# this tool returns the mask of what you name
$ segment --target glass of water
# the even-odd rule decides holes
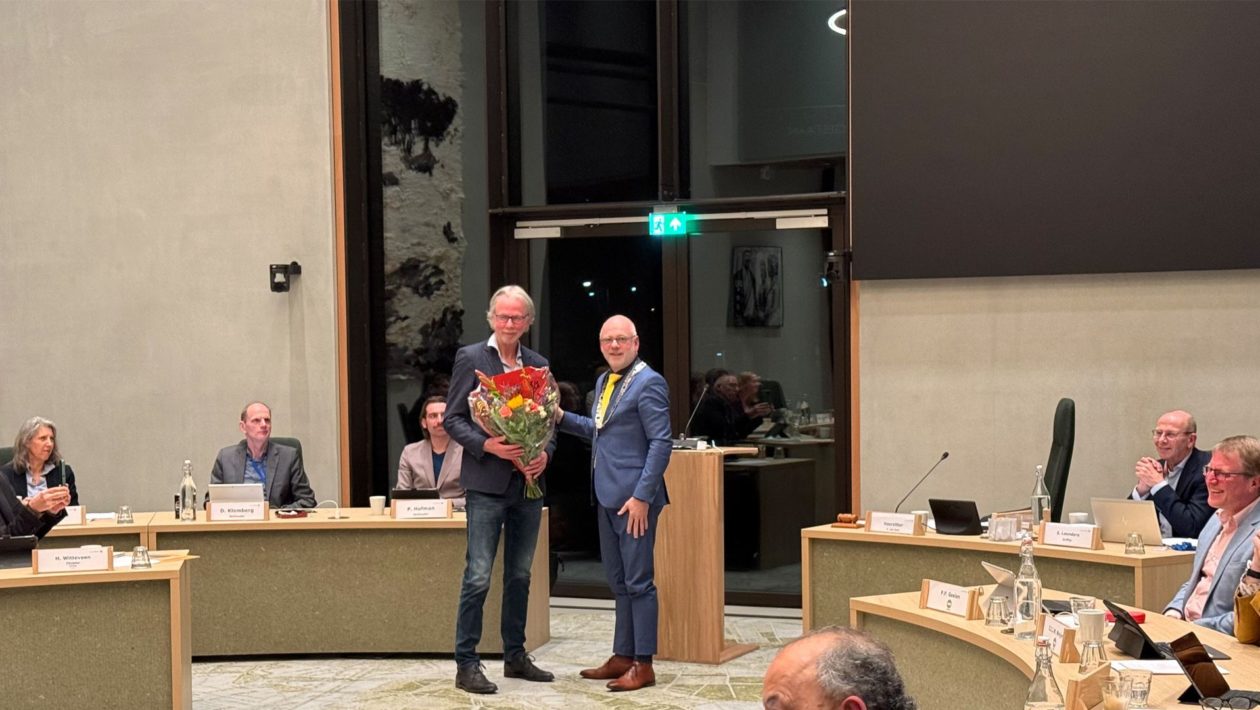
[[[118,509],[116,516],[116,523],[120,525],[132,524],[134,523],[134,519],[131,507],[128,505],[121,505]]]
[[[1145,670],[1125,670],[1120,673],[1121,679],[1127,679],[1130,684],[1130,703],[1129,707],[1137,709],[1146,708],[1152,679],[1152,672]]]
[[[1145,554],[1144,542],[1140,533],[1136,532],[1131,532],[1126,536],[1125,547],[1125,554],[1136,555],[1141,555]]]

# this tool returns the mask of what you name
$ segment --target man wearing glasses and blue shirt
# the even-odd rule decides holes
[[[489,694],[497,692],[497,685],[486,678],[476,650],[482,634],[483,607],[491,581],[491,573],[502,529],[504,548],[501,628],[504,656],[504,677],[551,683],[554,675],[535,666],[525,650],[525,632],[532,561],[540,524],[543,499],[527,499],[524,494],[526,482],[539,479],[555,451],[554,438],[541,455],[519,470],[514,461],[524,454],[522,447],[506,443],[503,437],[492,437],[473,420],[467,399],[478,385],[477,370],[491,377],[527,366],[546,367],[549,361],[519,343],[534,320],[534,304],[527,292],[515,284],[499,288],[491,298],[486,318],[493,332],[489,340],[465,346],[456,353],[443,426],[450,436],[463,447],[461,477],[466,492],[467,550],[457,617],[455,659],[457,666],[456,687],[470,693]]]
[[[1209,464],[1202,471],[1208,493],[1208,504],[1217,510],[1204,527],[1198,538],[1198,546],[1190,577],[1165,609],[1165,615],[1186,620],[1228,634],[1235,632],[1234,597],[1252,554],[1251,540],[1260,525],[1260,440],[1250,436],[1235,436],[1223,440],[1214,447]]]
[[[1135,466],[1136,485],[1131,494],[1132,500],[1152,500],[1158,510],[1161,532],[1164,537],[1196,538],[1212,514],[1212,507],[1208,503],[1208,490],[1201,472],[1212,457],[1209,452],[1196,449],[1197,427],[1193,416],[1185,411],[1175,410],[1163,414],[1158,420],[1152,433],[1154,444],[1160,458],[1142,457]]]

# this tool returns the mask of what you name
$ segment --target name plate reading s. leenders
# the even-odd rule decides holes
[[[242,502],[227,501],[217,502],[212,501],[206,509],[206,517],[208,521],[260,521],[269,519],[269,505],[268,501],[258,500],[260,501]]]
[[[113,546],[87,546],[89,547],[54,549],[36,549],[32,551],[32,569],[35,574],[65,572],[107,571],[113,569]]]
[[[1079,662],[1080,658],[1079,651],[1076,644],[1076,629],[1049,615],[1043,613],[1039,615],[1038,622],[1039,627],[1038,635],[1043,635],[1048,637],[1051,653],[1058,658],[1062,663]]]
[[[970,620],[982,618],[979,601],[979,590],[928,579],[923,579],[919,607],[943,612]]]
[[[57,523],[57,527],[76,526],[80,526],[85,524],[86,520],[86,510],[84,506],[67,506],[64,510],[67,516]]]
[[[868,512],[866,519],[866,531],[908,535],[925,535],[925,530],[924,522],[919,515],[881,512]]]
[[[391,518],[401,520],[430,519],[443,519],[452,517],[452,501],[448,499],[406,499],[391,501]]]
[[[1101,528],[1091,525],[1067,524],[1062,523],[1042,522],[1038,532],[1038,540],[1045,545],[1086,549],[1100,550],[1104,547],[1101,538]]]

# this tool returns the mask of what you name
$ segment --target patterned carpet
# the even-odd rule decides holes
[[[556,674],[556,681],[550,684],[503,678],[501,660],[485,659],[487,677],[500,686],[498,695],[472,696],[454,688],[454,662],[448,658],[322,658],[194,663],[194,707],[200,710],[236,710],[240,708],[283,708],[298,709],[335,708],[420,708],[435,710],[450,708],[614,708],[693,709],[718,710],[760,708],[761,677],[777,649],[800,634],[800,618],[773,618],[727,615],[726,636],[738,642],[760,644],[758,650],[719,666],[656,661],[657,686],[630,693],[610,693],[602,682],[580,679],[578,670],[601,663],[609,653],[614,615],[608,610],[552,607],[551,614],[552,641],[533,653],[539,666]]]

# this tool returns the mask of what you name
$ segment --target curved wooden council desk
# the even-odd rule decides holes
[[[83,525],[70,526],[62,524],[56,525],[40,543],[41,548],[64,548],[95,544],[114,547],[116,552],[129,552],[136,546],[146,544],[148,525],[155,513],[133,513],[134,523],[121,525],[113,519],[88,521]]]
[[[0,570],[0,625],[5,637],[3,706],[46,709],[103,707],[111,702],[127,707],[191,708],[191,661],[188,563],[181,558],[155,559],[153,569],[48,574],[34,575],[29,568]]]
[[[450,520],[393,520],[364,508],[341,509],[348,519],[331,520],[332,509],[320,509],[307,518],[243,522],[176,521],[172,512],[157,513],[149,525],[149,549],[188,548],[200,558],[192,562],[196,582],[192,594],[193,656],[280,654],[413,653],[453,653],[456,616],[466,549],[466,522],[462,513]],[[532,565],[526,646],[531,650],[549,641],[548,546],[547,512],[545,508]],[[502,591],[502,541],[484,608],[481,653],[501,653],[499,622]]]
[[[894,593],[918,588],[925,577],[962,585],[984,585],[995,581],[980,565],[982,560],[1013,570],[1018,569],[1018,542],[991,542],[978,536],[939,535],[930,531],[924,537],[869,532],[862,529],[843,529],[824,525],[802,529],[802,608],[804,629],[848,622],[850,597]],[[1148,548],[1145,555],[1124,555],[1123,544],[1107,543],[1102,551],[1035,545],[1035,560],[1040,577],[1048,588],[1073,588],[1080,593],[1145,608],[1162,608],[1189,576],[1194,553]]]
[[[851,626],[865,629],[891,647],[908,689],[923,710],[952,710],[961,707],[1000,710],[1021,706],[1035,669],[1033,641],[1019,641],[995,628],[985,626],[983,620],[970,620],[918,607],[920,591],[855,598],[851,600]],[[1229,671],[1225,678],[1232,688],[1260,690],[1260,648],[1238,643],[1233,637],[1148,610],[1143,628],[1155,641],[1170,641],[1192,630],[1201,641],[1231,655],[1231,660],[1217,662]],[[1150,708],[1185,708],[1193,706],[1179,705],[1176,698],[1190,685],[1184,675],[1155,675],[1148,704]],[[1078,689],[1087,702],[1069,710],[1102,706],[1097,695],[1084,689],[1075,663],[1058,663],[1056,657],[1054,665],[1056,679],[1065,696]],[[1128,659],[1107,639],[1106,648],[1110,660]],[[1045,598],[1066,599],[1069,594],[1046,589]]]

